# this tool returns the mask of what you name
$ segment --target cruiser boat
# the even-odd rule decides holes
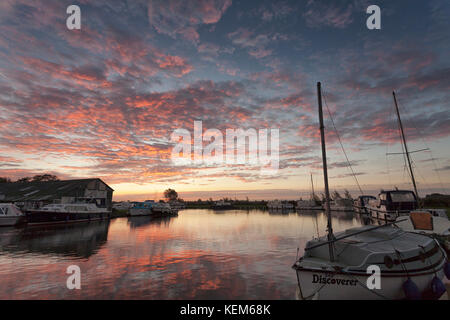
[[[28,224],[43,224],[64,223],[88,221],[107,219],[110,217],[111,212],[104,208],[100,208],[94,203],[70,203],[66,204],[50,204],[38,209],[26,211],[26,219]]]
[[[331,211],[335,211],[346,212],[353,211],[353,201],[352,199],[342,198],[338,198],[331,201],[330,205]]]
[[[11,203],[0,203],[0,226],[13,226],[21,223],[25,221],[25,216],[22,212],[18,207]]]
[[[297,201],[296,206],[297,211],[310,210],[322,210],[323,208],[321,204],[317,201],[313,199],[307,200],[303,200],[301,199]]]
[[[288,201],[284,201],[274,200],[273,201],[269,201],[267,204],[268,209],[271,210],[289,210],[294,208],[293,204]]]
[[[355,199],[353,203],[353,208],[355,212],[362,214],[368,214],[367,207],[368,204],[370,200],[376,200],[376,197],[368,195],[362,195]]]
[[[319,82],[317,86],[325,193],[325,209],[327,216],[327,235],[307,242],[304,255],[296,261],[292,267],[296,272],[298,285],[299,298],[304,299],[417,299],[428,297],[438,299],[445,291],[445,287],[442,281],[445,272],[448,278],[450,273],[446,253],[434,239],[428,236],[404,231],[389,224],[378,226],[366,226],[349,229],[334,235],[330,211],[330,197],[328,183],[327,163],[322,105],[321,86]],[[373,270],[379,269],[380,285],[374,288],[368,283],[372,276]]]
[[[225,200],[222,200],[215,202],[213,206],[211,207],[215,210],[226,210],[234,208],[230,202],[223,201]]]
[[[171,208],[170,204],[163,202],[155,202],[152,207],[152,211],[154,215],[165,216],[175,214],[177,214],[178,210]]]
[[[132,216],[148,216],[153,214],[152,208],[155,203],[154,201],[146,201],[142,202],[135,202],[129,210],[129,215]]]
[[[371,199],[366,207],[367,212],[372,218],[384,220],[391,222],[395,221],[398,216],[404,215],[408,215],[412,211],[418,209],[418,202],[415,194],[413,191],[405,190],[397,190],[381,191],[377,199]]]

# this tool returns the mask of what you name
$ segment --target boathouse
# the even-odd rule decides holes
[[[96,203],[98,207],[106,208],[111,211],[112,205],[112,198],[114,190],[99,178],[91,179],[64,180],[48,181],[16,182],[0,183],[0,202],[12,202],[24,209],[36,209],[48,204],[55,203]]]

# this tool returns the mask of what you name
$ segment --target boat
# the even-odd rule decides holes
[[[148,201],[140,202],[134,202],[129,211],[128,210],[130,216],[149,216],[153,214],[152,207],[155,203],[155,202],[151,200],[146,200]]]
[[[122,202],[114,203],[112,207],[117,210],[128,210],[132,207],[133,203],[128,201],[124,201]]]
[[[355,212],[362,214],[368,214],[367,206],[370,200],[376,200],[376,197],[369,195],[360,195],[362,196],[358,196],[358,198],[354,200],[353,204],[353,208]]]
[[[303,200],[301,199],[296,202],[296,211],[322,210],[323,208],[321,201],[316,197],[314,190],[314,186],[312,177],[312,173],[311,175],[311,186],[312,190],[310,199],[308,200]]]
[[[181,210],[186,208],[185,202],[181,201],[175,200],[177,201],[170,201],[169,204],[172,209]]]
[[[15,205],[12,203],[0,203],[0,226],[14,226],[23,223],[25,220],[25,216],[23,212]]]
[[[295,207],[294,206],[291,202],[287,201],[274,200],[267,202],[267,207],[268,209],[273,211],[282,210],[291,210]]]
[[[402,299],[429,298],[438,299],[445,291],[445,287],[442,281],[444,274],[444,268],[450,275],[446,253],[434,239],[428,236],[404,231],[395,227],[390,223],[379,226],[366,226],[350,229],[334,234],[332,225],[328,181],[327,163],[322,105],[321,86],[318,82],[317,87],[325,192],[325,210],[327,217],[327,235],[319,237],[307,242],[304,255],[297,260],[292,267],[296,271],[298,287],[298,295],[300,299]],[[380,282],[378,287],[369,287],[368,282],[372,276],[372,270],[379,270]]]
[[[392,222],[396,220],[399,216],[404,215],[408,215],[412,211],[418,209],[419,205],[416,196],[414,192],[409,190],[400,190],[396,189],[394,190],[386,190],[388,191],[381,190],[377,198],[369,200],[368,204],[366,207],[368,214],[373,218],[387,221]]]
[[[31,225],[42,224],[68,223],[109,219],[111,212],[104,208],[97,207],[96,203],[69,203],[65,204],[49,204],[38,209],[28,210],[26,212],[26,222]]]
[[[129,216],[151,216],[156,217],[174,215],[178,214],[178,210],[171,207],[168,203],[162,202],[156,202],[152,200],[147,200],[143,202],[135,202],[129,211]]]
[[[450,221],[445,210],[433,209],[420,209],[410,212],[408,219],[401,217],[397,218],[398,221],[395,225],[399,228],[405,231],[419,233],[429,235],[436,239],[446,251],[448,257],[450,253]]]
[[[217,210],[226,210],[233,209],[233,205],[229,202],[227,202],[223,200],[218,200],[220,201],[217,201],[213,204],[212,209]]]
[[[344,212],[348,212],[353,211],[353,201],[352,199],[342,198],[337,198],[330,202],[330,207],[331,211]]]
[[[157,202],[153,204],[152,209],[153,215],[158,216],[165,216],[176,215],[178,214],[178,210],[171,207],[169,203],[161,202]]]

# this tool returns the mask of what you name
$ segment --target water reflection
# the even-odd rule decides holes
[[[70,256],[82,258],[87,258],[98,251],[100,247],[106,243],[110,221],[94,221],[92,222],[86,222],[62,225],[36,226],[21,228],[16,228],[0,229],[0,250],[3,252],[20,253],[24,254],[28,253],[51,254]]]
[[[0,229],[0,298],[63,299],[265,299],[294,299],[296,286],[295,273],[290,267],[296,259],[297,247],[301,253],[307,241],[314,237],[325,233],[327,219],[323,212],[312,212],[272,214],[272,212],[256,210],[247,211],[235,210],[217,212],[210,210],[182,210],[177,217],[166,219],[153,219],[149,217],[120,218],[106,222],[74,225],[61,228],[29,229]],[[67,290],[66,285],[66,267],[72,264],[79,265],[82,272],[82,290]],[[361,216],[345,214],[332,215],[334,229],[338,231],[361,225]]]

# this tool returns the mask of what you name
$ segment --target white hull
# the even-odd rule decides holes
[[[297,207],[296,210],[299,211],[303,211],[318,210],[322,210],[324,209],[320,206],[315,206],[313,207]]]
[[[130,216],[149,216],[153,214],[152,210],[150,209],[132,208],[129,211]]]
[[[300,299],[338,300],[358,300],[407,299],[403,290],[403,284],[408,278],[406,274],[398,276],[381,276],[381,289],[367,289],[367,283],[368,275],[351,275],[339,274],[333,275],[322,272],[306,271],[297,270],[297,273],[300,286]],[[430,284],[435,275],[433,270],[426,272],[409,275],[422,293],[430,290]],[[444,278],[443,265],[445,261],[437,268],[437,277],[441,279]],[[320,280],[330,282],[327,284],[320,283]]]
[[[330,207],[330,210],[336,212],[351,212],[353,211],[353,207],[346,207],[337,206],[333,207]]]
[[[14,226],[21,222],[21,220],[24,218],[20,216],[8,216],[6,217],[0,217],[0,226]]]

